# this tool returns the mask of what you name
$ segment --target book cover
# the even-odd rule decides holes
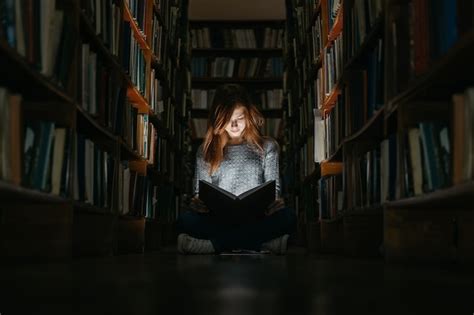
[[[275,199],[275,180],[269,181],[245,192],[237,196],[223,189],[204,180],[199,180],[199,197],[206,205],[212,214],[219,218],[228,222],[236,223],[240,223],[252,220],[263,216],[268,207]]]

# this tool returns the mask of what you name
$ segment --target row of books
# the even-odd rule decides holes
[[[81,1],[81,8],[85,16],[93,27],[96,35],[98,35],[109,50],[111,54],[117,56],[119,55],[120,41],[120,29],[123,19],[120,6],[112,1],[104,0],[93,1],[89,0],[87,1]]]
[[[138,90],[142,95],[147,95],[146,86],[147,61],[146,61],[144,53],[136,39],[134,34],[128,22],[124,22],[123,25],[122,49],[123,53],[122,60],[122,65],[125,70],[129,75],[132,82]]]
[[[119,195],[117,208],[118,214],[125,215],[136,216],[168,222],[170,214],[174,217],[175,209],[173,202],[174,196],[172,189],[172,185],[156,185],[149,177],[139,173],[131,167],[127,161],[120,161],[118,173],[118,187]]]
[[[266,89],[268,90],[264,90],[256,91],[256,101],[260,108],[264,110],[269,109],[281,109],[284,97],[282,89]]]
[[[344,204],[343,183],[343,178],[342,174],[320,178],[318,181],[319,220],[326,220],[333,219],[337,217],[342,213]]]
[[[197,109],[210,109],[215,95],[216,90],[214,89],[204,90],[206,89],[192,89],[191,92],[192,108]]]
[[[283,64],[281,58],[260,58],[256,57],[252,58],[241,58],[219,57],[212,58],[202,57],[194,57],[191,64],[192,75],[196,77],[209,77],[248,78],[253,78],[258,77],[269,78],[280,77],[283,72]]]
[[[344,62],[346,63],[358,50],[368,35],[374,28],[377,21],[381,18],[383,7],[383,0],[370,0],[368,1],[354,1],[352,5],[345,8],[345,13],[343,31],[345,36],[344,55]]]
[[[256,96],[256,102],[259,108],[264,109],[280,109],[282,106],[283,98],[284,98],[282,89],[269,89],[265,90],[258,90],[255,92]],[[195,109],[208,109],[211,107],[215,93],[215,89],[192,89],[191,91],[192,107]]]
[[[393,57],[389,66],[392,75],[391,77],[389,95],[393,96],[405,89],[411,80],[426,72],[431,64],[450,49],[463,34],[471,30],[474,24],[472,17],[472,2],[460,0],[455,1],[445,0],[433,2],[425,0],[413,0],[405,2],[393,4],[390,10],[389,22],[392,26],[390,30],[390,50]]]
[[[299,180],[302,181],[308,176],[314,172],[316,168],[316,164],[315,164],[313,156],[314,152],[314,136],[310,135],[304,143],[300,151],[301,151],[299,155],[300,157],[300,173]]]
[[[381,159],[381,148],[378,147],[360,156],[348,156],[345,160],[345,169],[344,173],[345,179],[345,187],[346,209],[354,209],[367,207],[381,204],[381,182],[382,178]],[[387,173],[383,172],[385,177]]]
[[[266,27],[262,29],[258,28],[241,29],[227,28],[216,28],[205,27],[201,28],[194,28],[190,30],[192,43],[192,48],[242,48],[246,49],[251,48],[282,48],[284,30],[281,28],[274,28]]]
[[[75,137],[75,156],[73,194],[73,199],[105,209],[109,209],[112,205],[113,177],[115,166],[115,157],[109,152],[105,150],[99,145],[89,138],[79,133]]]
[[[82,46],[81,57],[81,82],[79,89],[82,93],[81,97],[82,101],[81,104],[83,109],[95,116],[103,116],[107,113],[111,106],[113,90],[119,90],[121,84],[118,80],[114,80],[114,77],[109,69],[105,65],[98,54],[92,50],[89,44],[83,42]]]
[[[261,130],[263,135],[271,137],[275,139],[279,138],[282,131],[283,125],[282,119],[280,118],[265,118],[264,124],[262,130]]]
[[[328,21],[328,27],[330,31],[333,27],[335,23],[340,10],[342,10],[342,6],[343,0],[328,0],[327,3],[327,7],[328,13],[327,11]]]
[[[134,21],[145,37],[149,35],[151,31],[146,28],[147,26],[145,22],[147,17],[150,12],[153,12],[153,7],[152,0],[125,0],[125,6],[129,9]]]
[[[168,42],[166,37],[166,33],[164,32],[164,28],[158,18],[154,14],[152,21],[152,27],[151,46],[150,46],[153,53],[157,57],[157,62],[161,63],[162,61],[166,59],[168,47]]]
[[[40,4],[33,0],[23,1],[8,1],[4,0],[0,2],[2,10],[0,13],[0,22],[1,29],[0,34],[13,49],[14,49],[45,76],[52,78],[58,82],[62,87],[67,87],[70,79],[70,70],[74,56],[74,46],[77,36],[74,27],[73,21],[69,13],[58,7],[55,0],[49,0],[45,1]]]
[[[153,68],[150,72],[150,87],[149,104],[152,111],[155,112],[160,113],[164,111],[164,100],[165,98],[162,80],[157,76],[157,71]]]
[[[130,168],[128,161],[123,161],[119,163],[118,178],[118,183],[119,197],[117,209],[119,214],[136,216],[151,215],[156,202],[156,195],[157,187],[153,185],[148,177]]]
[[[342,33],[333,43],[332,45],[326,48],[324,52],[325,56],[324,65],[324,92],[326,96],[329,96],[333,91],[336,85],[340,79],[342,75],[344,67],[343,60],[343,38]]]

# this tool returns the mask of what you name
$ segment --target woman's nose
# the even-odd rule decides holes
[[[232,120],[231,123],[232,128],[233,127],[238,125],[237,122],[237,120]]]

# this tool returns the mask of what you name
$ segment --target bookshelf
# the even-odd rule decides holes
[[[209,110],[216,87],[222,84],[233,83],[243,85],[249,90],[266,120],[263,133],[280,140],[283,127],[283,111],[281,107],[283,100],[282,86],[283,56],[283,21],[269,20],[256,21],[240,20],[192,20],[190,24],[190,29],[192,49],[192,79],[192,109],[190,113],[195,149],[204,135]]]
[[[190,84],[177,79],[189,77],[190,69],[187,63],[187,1],[101,1],[93,2],[56,0],[46,2],[40,11],[35,2],[29,1],[5,6],[0,27],[0,62],[3,74],[0,83],[2,128],[0,134],[2,169],[0,175],[1,255],[5,257],[53,257],[64,258],[87,255],[106,255],[154,250],[174,240],[173,227],[182,197],[181,185],[186,170],[177,166],[186,161],[189,153],[183,149],[189,140],[186,115],[190,97]],[[160,28],[165,30],[160,38],[155,35]]]
[[[288,175],[297,188],[291,193],[299,211],[302,234],[307,236],[308,246],[314,250],[361,256],[379,256],[382,252],[386,260],[461,261],[473,260],[469,252],[472,226],[472,178],[468,153],[471,141],[464,128],[470,129],[473,123],[469,108],[472,103],[472,64],[469,59],[473,51],[473,22],[466,10],[472,13],[472,5],[465,1],[442,1],[436,4],[424,0],[402,1],[298,1],[287,1],[288,23],[288,81],[298,83],[288,88],[289,108],[286,116],[292,123],[288,137]],[[327,165],[341,162],[342,171],[340,176],[342,183],[339,187],[338,214],[328,220],[317,217],[313,202],[309,208],[303,200],[310,194],[316,195],[320,212],[332,207],[333,196],[321,182],[328,179]],[[307,116],[314,112],[314,154],[306,157],[301,147],[301,138],[312,141],[305,123],[313,124]],[[316,161],[319,185],[307,185],[307,171],[301,172],[301,165]],[[327,53],[332,46],[341,51]],[[343,45],[335,45],[339,39]]]

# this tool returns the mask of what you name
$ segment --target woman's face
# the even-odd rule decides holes
[[[226,131],[231,139],[236,139],[240,138],[246,126],[245,114],[243,106],[239,106],[235,108],[235,109],[230,120],[227,124],[225,128]]]

